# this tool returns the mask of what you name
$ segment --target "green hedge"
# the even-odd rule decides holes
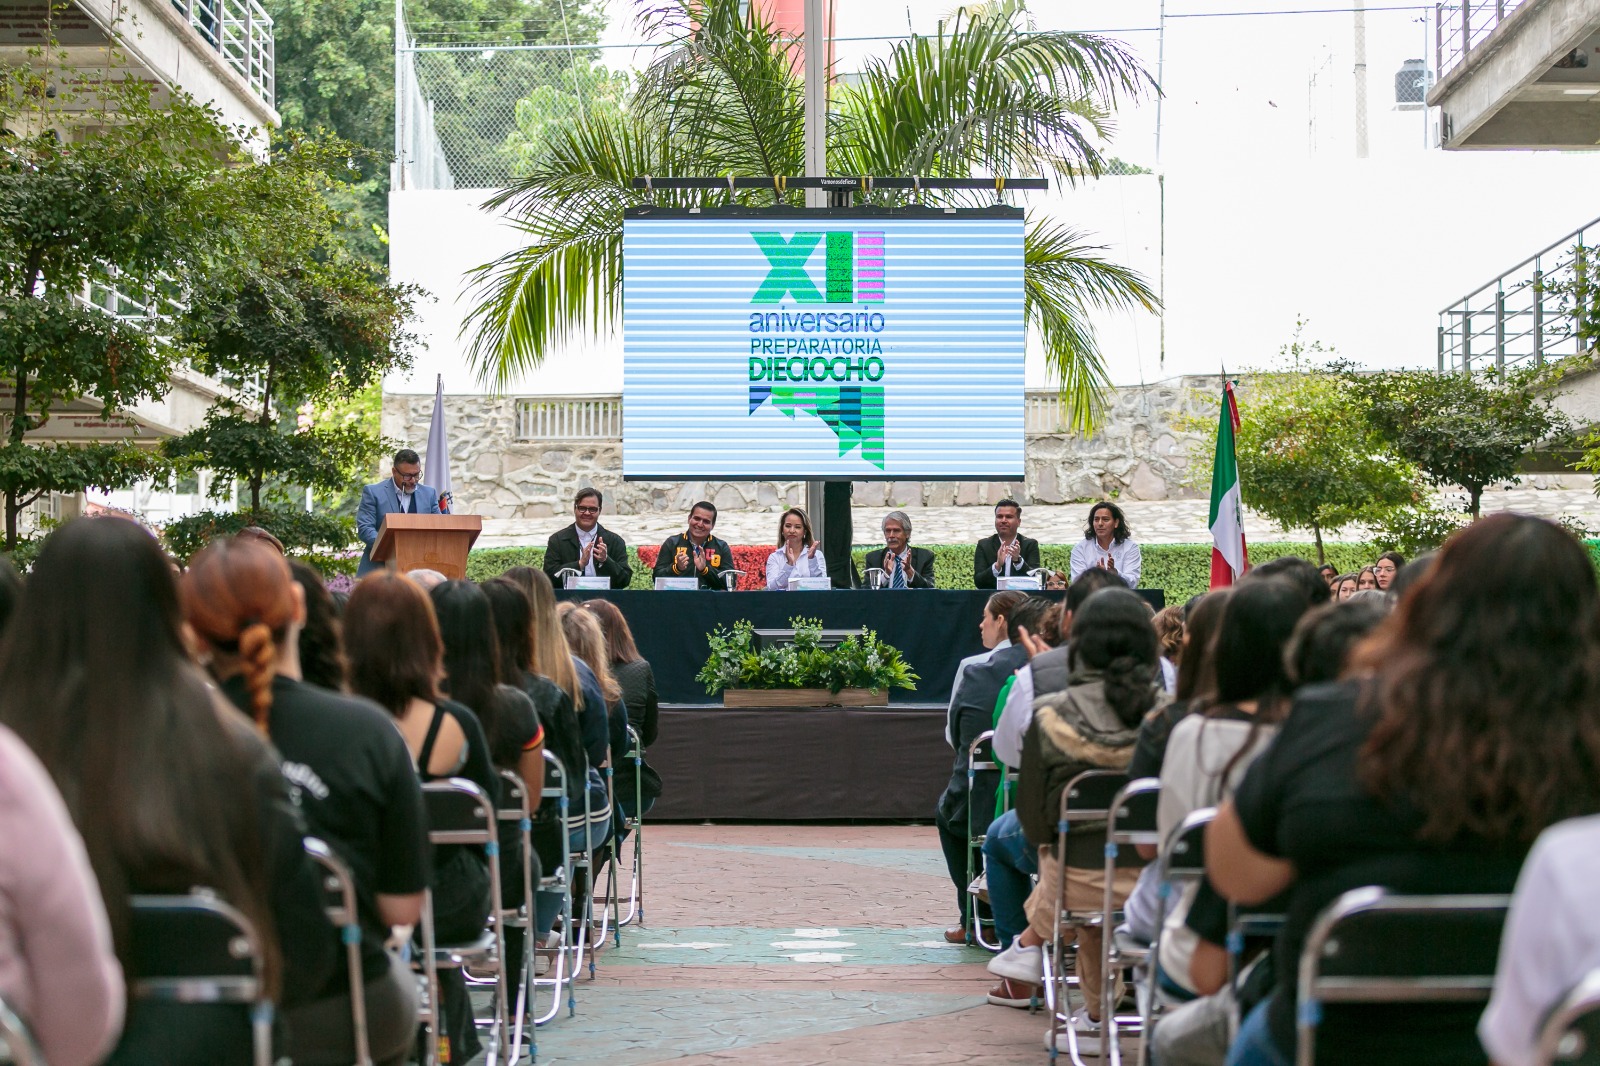
[[[1179,603],[1208,589],[1211,551],[1209,544],[1143,545],[1142,586],[1164,589],[1169,603]],[[482,581],[515,566],[542,567],[544,548],[535,547],[476,549],[468,556],[467,577]],[[922,545],[936,553],[935,574],[939,589],[972,589],[973,545]],[[1377,553],[1370,546],[1358,543],[1324,543],[1327,560],[1347,573],[1373,561]],[[1297,554],[1314,560],[1314,544],[1295,542],[1266,542],[1250,545],[1250,557],[1256,564],[1281,556]],[[1072,545],[1041,545],[1041,563],[1048,568],[1068,571]],[[630,589],[648,589],[654,586],[649,569],[642,564],[635,549],[628,549],[634,574]],[[1600,568],[1600,541],[1590,541],[1590,551]],[[860,547],[853,552],[859,569],[870,547]]]

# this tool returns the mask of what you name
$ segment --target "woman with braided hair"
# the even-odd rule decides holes
[[[225,694],[280,751],[284,776],[297,787],[310,833],[326,842],[351,869],[357,888],[370,1049],[377,1064],[403,1062],[414,1038],[417,1008],[414,983],[406,967],[384,950],[392,926],[416,923],[431,869],[420,786],[406,744],[383,709],[369,701],[333,692],[302,681],[298,638],[306,617],[305,597],[283,557],[258,540],[239,538],[216,541],[194,558],[182,583],[185,614]],[[285,1012],[292,1060],[298,1064],[349,1063],[354,1055],[348,980],[341,967],[311,1003]]]

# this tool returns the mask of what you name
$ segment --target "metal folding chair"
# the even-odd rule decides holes
[[[1141,1038],[1138,1055],[1138,1066],[1144,1066],[1148,1059],[1150,1042],[1160,1015],[1157,999],[1157,974],[1161,934],[1173,893],[1200,882],[1205,877],[1204,838],[1206,828],[1215,817],[1217,809],[1208,807],[1194,810],[1168,834],[1158,856],[1158,908],[1156,924],[1157,937],[1150,947],[1150,962],[1146,969],[1146,992],[1141,1005]]]
[[[490,918],[503,929],[521,928],[525,931],[523,958],[515,974],[509,973],[505,957],[494,960],[497,970],[504,973],[507,980],[516,979],[517,991],[507,1047],[507,1063],[516,1063],[520,1058],[524,1024],[530,1000],[536,946],[531,935],[535,912],[532,867],[533,848],[531,836],[532,813],[526,785],[521,776],[511,770],[500,770],[502,804],[497,807],[496,818],[502,825],[515,824],[518,834],[523,889],[522,898],[502,901],[505,907]],[[530,1057],[537,1058],[530,1034]],[[507,858],[502,851],[502,863]]]
[[[0,998],[0,1062],[6,1062],[13,1066],[44,1066],[44,1058],[25,1023]]]
[[[1119,1020],[1116,1015],[1116,974],[1150,959],[1150,947],[1118,932],[1117,910],[1113,898],[1113,883],[1121,846],[1157,846],[1160,842],[1157,813],[1160,794],[1160,779],[1146,778],[1128,782],[1111,802],[1108,816],[1104,866],[1103,921],[1101,944],[1102,987],[1098,992],[1100,999],[1101,1037],[1101,1060],[1120,1064],[1120,1050],[1118,1042]],[[1129,1029],[1143,1035],[1142,1018],[1135,1016],[1123,1020]],[[1086,997],[1092,990],[1083,989]]]
[[[593,919],[596,888],[594,876],[594,825],[596,814],[592,806],[592,794],[586,777],[584,790],[583,813],[583,827],[585,835],[585,847],[577,853],[569,850],[571,874],[569,881],[569,891],[575,892],[581,880],[583,891],[582,913],[576,921],[577,928],[574,940],[574,976],[583,969],[584,960],[587,956],[590,981],[596,977],[596,970],[593,946],[590,937]],[[610,794],[608,786],[608,807]],[[606,932],[603,925],[602,936]]]
[[[979,734],[968,747],[966,831],[967,859],[965,907],[962,917],[963,925],[967,930],[967,943],[981,946],[992,951],[1000,951],[997,934],[993,942],[984,939],[974,885],[978,876],[977,857],[986,839],[986,831],[980,832],[975,828],[974,809],[975,786],[979,774],[1001,774],[1000,766],[994,761],[992,744],[994,732],[990,730]]]
[[[1486,1002],[1491,991],[1509,895],[1453,895],[1419,896],[1390,895],[1380,888],[1368,887],[1344,893],[1324,910],[1312,926],[1299,961],[1296,1066],[1311,1066],[1316,1062],[1315,1042],[1324,1007],[1329,1004],[1396,1003],[1426,1004]]]
[[[634,769],[634,809],[636,813],[631,817],[621,814],[614,791],[612,797],[614,809],[618,812],[613,819],[632,835],[632,865],[630,891],[627,913],[622,913],[618,881],[619,871],[617,864],[619,855],[615,832],[612,837],[611,864],[608,874],[606,904],[614,909],[614,927],[617,931],[617,943],[620,947],[620,928],[636,921],[643,926],[642,882],[643,786],[642,777],[643,747],[638,734],[630,724],[627,730],[631,749],[624,757],[632,762]]]
[[[472,782],[460,777],[424,783],[423,794],[429,821],[429,839],[436,846],[456,845],[482,848],[488,860],[491,916],[500,915],[502,907],[497,809],[493,800]],[[435,939],[431,891],[425,896],[423,921],[425,970],[429,985],[427,1024],[430,1030],[427,1051],[430,1066],[438,1051],[437,1029],[440,1003],[438,996],[437,972],[442,967],[462,967],[470,960],[502,960],[504,956],[503,928],[497,921],[471,941],[441,945]],[[484,1062],[494,1064],[509,1045],[509,1013],[507,1007],[507,976],[500,966],[495,984],[495,1017]]]
[[[1579,1066],[1597,1066],[1600,1062],[1600,970],[1594,970],[1584,977],[1552,1012],[1542,1027],[1534,1059],[1535,1066],[1556,1066],[1560,1064],[1575,1064]]]
[[[132,958],[130,992],[133,999],[202,1005],[235,1004],[247,1008],[254,1066],[271,1066],[274,1005],[267,996],[263,974],[264,954],[259,934],[246,916],[208,890],[199,889],[185,895],[137,895],[130,898]]]
[[[1107,821],[1113,803],[1129,779],[1123,771],[1091,770],[1076,775],[1063,787],[1060,798],[1055,855],[1053,859],[1062,869],[1054,910],[1052,942],[1044,957],[1043,989],[1050,1018],[1050,1059],[1053,1063],[1057,1057],[1056,1040],[1065,1019],[1069,1045],[1069,1056],[1076,1066],[1082,1066],[1076,1034],[1070,1023],[1069,988],[1078,983],[1076,977],[1068,977],[1064,972],[1063,931],[1070,929],[1104,924],[1099,913],[1072,913],[1066,910],[1066,847],[1071,825]],[[1094,990],[1079,989],[1085,995],[1097,994]],[[1102,828],[1096,835],[1103,841],[1105,832]]]
[[[353,1042],[356,1055],[356,1066],[372,1066],[366,1015],[365,986],[361,952],[362,935],[354,879],[347,865],[320,839],[308,836],[303,842],[308,855],[320,868],[328,918],[338,931],[345,950],[351,1002]]]
[[[572,865],[568,819],[570,804],[566,789],[567,769],[558,756],[546,748],[543,753],[546,766],[545,784],[541,794],[541,802],[556,801],[561,863],[553,870],[543,871],[537,887],[537,891],[558,892],[562,895],[561,927],[549,978],[533,977],[529,982],[528,1016],[532,1017],[535,1027],[549,1022],[559,1013],[562,987],[567,987],[569,1017],[575,1014],[575,991],[576,957],[572,947],[573,917],[571,871]],[[553,1000],[547,1014],[537,1015],[536,997],[539,987],[550,987]],[[528,966],[533,967],[535,953],[545,947],[530,934],[528,950]],[[530,1055],[536,1054],[536,1032],[530,1032]],[[569,955],[574,966],[568,971]],[[520,1025],[523,1014],[519,1008],[518,1019]]]

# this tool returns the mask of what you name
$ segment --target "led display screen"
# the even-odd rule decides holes
[[[718,214],[646,208],[632,210],[624,223],[624,476],[639,479],[769,479],[790,478],[1022,480],[1025,329],[1023,299],[1023,214],[1007,207],[952,213],[935,210],[870,214],[779,209]]]

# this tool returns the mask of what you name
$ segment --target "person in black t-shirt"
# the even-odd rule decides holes
[[[218,697],[189,655],[171,563],[147,531],[130,521],[79,519],[53,532],[36,560],[0,656],[0,720],[31,748],[60,792],[89,855],[126,979],[134,985],[151,958],[186,955],[184,937],[160,945],[141,941],[130,897],[142,894],[183,894],[203,884],[247,917],[261,938],[265,996],[281,1010],[297,1010],[323,993],[339,970],[338,937],[327,920],[315,871],[301,843],[305,827],[272,751],[259,732]],[[179,1004],[134,998],[108,1063],[174,1066],[244,1066],[251,1061],[249,1010],[238,1004]]]
[[[443,644],[428,594],[403,574],[381,572],[368,575],[354,589],[343,616],[353,691],[374,700],[394,717],[423,782],[450,777],[466,778],[492,798],[499,794],[498,777],[492,765],[487,738],[476,716],[468,707],[446,698],[438,688],[443,672]],[[482,848],[453,845],[434,849],[433,920],[439,944],[474,940],[484,929],[492,902],[487,855]],[[453,1062],[466,1061],[480,1049],[463,974],[457,967],[440,970],[442,1010]]]
[[[1587,554],[1578,542],[1553,522],[1500,513],[1466,527],[1445,545],[1433,570],[1405,594],[1396,611],[1357,649],[1351,670],[1367,680],[1302,689],[1275,742],[1250,768],[1231,802],[1223,805],[1206,838],[1207,873],[1221,894],[1248,906],[1288,889],[1287,919],[1276,943],[1273,992],[1247,1017],[1229,1054],[1230,1066],[1287,1063],[1294,1053],[1298,959],[1308,931],[1319,912],[1346,890],[1375,884],[1399,893],[1510,892],[1527,849],[1544,826],[1600,809],[1600,591]],[[1319,1060],[1370,1064],[1485,1063],[1475,1032],[1477,1005],[1326,1008],[1316,1036]]]
[[[184,584],[187,619],[210,653],[211,668],[226,695],[243,713],[257,717],[280,754],[283,776],[297,788],[310,833],[326,842],[349,867],[355,884],[362,935],[361,950],[370,1047],[376,1063],[402,1062],[413,1041],[416,1023],[415,984],[407,968],[383,948],[393,926],[417,922],[432,866],[421,792],[406,744],[382,709],[371,702],[330,692],[300,680],[299,630],[305,615],[303,587],[294,582],[282,557],[249,540],[218,541],[194,558]],[[347,976],[340,970],[316,1003],[286,1012],[291,1057],[298,1063],[347,1063],[354,1054]]]

